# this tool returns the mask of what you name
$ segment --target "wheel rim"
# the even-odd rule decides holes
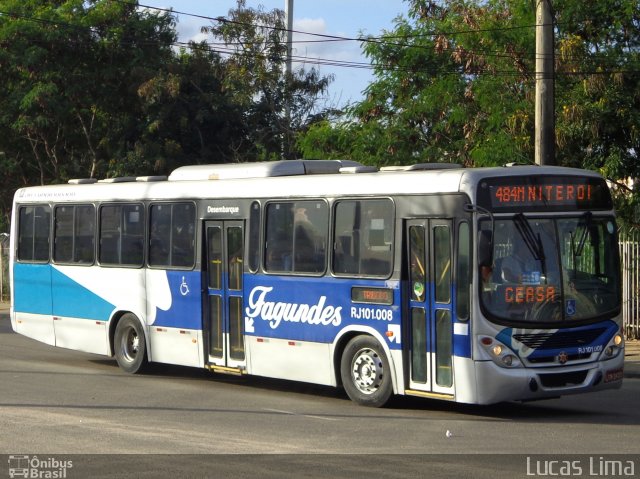
[[[123,358],[128,362],[134,362],[138,353],[140,344],[139,343],[140,339],[135,329],[133,328],[128,328],[122,339],[121,348]]]
[[[372,394],[378,390],[384,378],[384,372],[382,359],[376,351],[370,348],[363,348],[354,357],[352,364],[352,374],[353,382],[359,391],[365,394]]]

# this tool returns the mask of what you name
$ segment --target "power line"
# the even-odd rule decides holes
[[[532,30],[541,25],[532,24],[530,25],[520,25],[486,28],[471,29],[448,31],[436,31],[399,36],[387,35],[379,37],[370,36],[364,37],[351,37],[322,34],[297,30],[289,30],[293,33],[320,38],[316,40],[294,40],[293,43],[313,43],[346,42],[372,43],[403,48],[432,48],[428,46],[411,44],[406,42],[393,42],[388,40],[402,39],[402,40],[444,36],[469,35],[467,34],[494,32],[528,29]],[[288,28],[265,25],[258,25],[230,20],[223,17],[213,17],[175,10],[171,8],[164,8],[141,4],[137,6],[171,14],[182,15],[203,19],[216,22],[233,24],[243,26],[257,26],[266,29],[284,32],[288,32]],[[503,52],[489,50],[465,49],[465,52],[470,54],[490,56],[499,58],[514,59],[514,56]],[[133,6],[136,5],[125,0],[110,0]],[[529,59],[532,63],[536,58],[533,52],[534,57]],[[568,56],[569,59],[582,57]],[[554,27],[562,24],[555,22]],[[523,61],[527,58],[518,58]]]
[[[0,13],[12,17],[49,25],[71,27],[77,29],[87,29],[95,33],[97,28],[89,26],[84,26],[58,20],[56,21],[23,15],[13,12],[8,12],[0,11]],[[461,53],[467,55],[481,55],[512,60],[529,61],[533,62],[536,58],[526,58],[522,56],[515,56],[511,54],[486,50],[464,49]],[[321,63],[329,66],[348,67],[354,62],[326,59],[319,59]],[[339,41],[360,41],[357,39],[342,37],[333,37],[333,39],[300,41],[294,41],[294,43],[328,42]],[[392,46],[427,49],[431,47],[424,45],[413,45],[405,43],[387,43],[380,40],[376,43]],[[211,42],[207,45],[237,46],[239,43],[229,43]],[[146,8],[152,8],[160,11],[169,12],[173,10],[156,7],[151,7],[140,5]],[[184,14],[206,19],[213,19],[213,17],[192,14]],[[121,0],[112,0],[112,1],[133,6],[135,4]],[[329,37],[329,36],[306,32],[294,31],[296,32],[311,35]],[[445,49],[453,53],[457,47],[453,46]],[[188,46],[181,42],[177,42],[173,45],[180,46]],[[251,24],[237,22],[231,22],[246,26]],[[354,68],[366,68],[357,64]],[[311,59],[307,59],[306,62],[314,63]],[[472,30],[468,30],[463,32],[468,34]],[[306,60],[300,60],[297,63],[305,62]],[[374,64],[371,69],[377,68]],[[183,14],[182,12],[173,12]]]
[[[380,64],[339,60],[316,57],[293,56],[292,60],[300,64],[311,64],[344,68],[367,69],[372,70],[377,69],[414,72],[429,72],[422,69],[398,65]],[[84,26],[67,22],[44,19],[12,12],[0,11],[0,14],[42,24],[70,27],[79,30],[87,30],[97,34],[97,28],[89,26]],[[502,75],[515,76],[526,76],[535,75],[535,71],[527,72],[512,70],[484,70],[478,69],[467,73],[463,67],[457,67],[450,71],[430,72],[434,74],[460,74],[483,75],[490,74],[496,76]],[[206,45],[210,52],[226,55],[230,55],[242,53],[232,48],[238,44],[195,42],[178,42],[170,44],[177,47],[192,48],[196,45]],[[599,70],[595,69],[587,71],[583,70],[570,72],[557,72],[557,75],[613,74],[618,73],[626,73],[635,74],[639,71],[622,69],[612,70]],[[503,53],[481,52],[473,50],[464,50],[460,53],[467,55],[481,55],[499,57],[511,60],[530,61],[534,60]],[[138,45],[153,44],[158,42],[135,41],[129,43]],[[111,0],[132,6],[135,4],[121,0]],[[404,44],[387,44],[408,47],[413,45]],[[189,14],[201,18],[213,18],[199,15]],[[172,10],[155,8],[162,11],[170,12]],[[221,45],[212,49],[210,45]],[[346,40],[346,36],[339,39]],[[454,51],[453,47],[448,50]],[[427,46],[417,46],[423,48]],[[250,25],[245,23],[241,25]]]
[[[497,31],[505,31],[521,29],[534,29],[537,25],[529,25],[500,27],[480,29],[470,29],[455,31],[449,31],[431,32],[402,36],[389,36],[377,37],[373,36],[361,37],[351,37],[323,34],[298,30],[266,25],[253,25],[245,22],[241,22],[230,20],[224,17],[212,17],[175,10],[172,8],[164,8],[141,4],[136,6],[178,15],[183,15],[223,23],[228,23],[243,26],[259,26],[263,28],[277,31],[286,32],[290,31],[294,33],[327,39],[327,41],[354,41],[364,43],[381,43],[393,46],[400,46],[404,45],[387,41],[390,39],[398,39],[445,36],[459,35]],[[125,0],[111,0],[122,4],[135,5]]]
[[[533,78],[535,75],[535,71],[523,72],[516,70],[495,70],[485,69],[485,71],[477,70],[465,71],[465,68],[461,66],[455,66],[450,70],[434,70],[398,65],[359,62],[328,59],[319,57],[312,57],[292,56],[292,61],[298,63],[347,68],[375,70],[376,69],[381,69],[389,71],[403,71],[413,73],[428,73],[434,75],[488,75],[497,76],[524,76]],[[222,55],[234,55],[239,53],[236,49],[223,47],[211,48],[207,43],[193,43],[177,42],[180,46],[205,50]],[[601,74],[632,73],[630,74],[640,73],[640,70],[580,70],[582,71],[564,72],[557,72],[557,76],[573,76]],[[268,55],[252,52],[252,56],[265,59]]]

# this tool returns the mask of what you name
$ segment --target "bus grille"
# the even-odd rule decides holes
[[[581,371],[553,374],[540,374],[539,377],[542,385],[547,388],[556,388],[582,384],[586,378],[588,371]]]
[[[557,358],[554,354],[549,356],[530,358],[532,357],[527,358],[527,361],[532,364],[553,363],[557,362]],[[590,359],[592,353],[586,353],[582,354],[573,354],[566,357],[568,362],[581,360]]]
[[[581,346],[589,345],[599,336],[605,331],[605,328],[599,328],[572,332],[541,333],[525,334],[514,334],[513,338],[530,348],[541,349],[560,349]]]

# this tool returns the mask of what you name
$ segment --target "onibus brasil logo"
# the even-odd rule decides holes
[[[38,456],[20,455],[9,455],[8,463],[9,467],[9,478],[16,478],[47,479],[63,479],[67,478],[67,470],[73,468],[73,461],[69,460],[60,460],[52,457],[42,458],[38,458]]]

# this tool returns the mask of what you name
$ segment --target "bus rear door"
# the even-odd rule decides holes
[[[443,219],[418,219],[406,221],[406,238],[408,265],[408,306],[407,324],[405,326],[410,333],[409,349],[407,356],[409,360],[408,375],[409,393],[415,392],[421,395],[449,399],[453,399],[454,389],[452,355],[452,242],[452,221]]]
[[[207,281],[205,317],[205,328],[208,332],[207,336],[208,362],[210,368],[224,372],[239,372],[246,367],[245,349],[242,323],[244,244],[244,227],[242,221],[205,221],[206,257],[206,275]]]

